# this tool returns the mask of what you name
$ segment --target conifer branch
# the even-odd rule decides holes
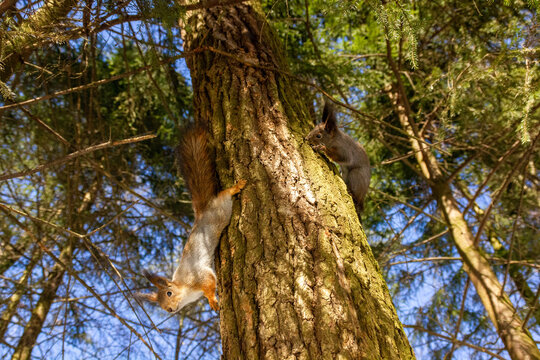
[[[48,168],[60,165],[79,157],[90,153],[96,151],[112,147],[148,140],[156,137],[158,135],[152,134],[147,135],[138,136],[127,139],[115,141],[110,141],[83,149],[72,153],[60,159],[55,160],[45,164],[40,165],[32,169],[11,173],[7,173],[0,175],[0,181],[27,176],[44,170]]]

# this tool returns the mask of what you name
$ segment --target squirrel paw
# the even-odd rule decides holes
[[[315,151],[322,152],[326,152],[326,146],[322,144],[318,144],[320,145],[316,145],[312,147]]]
[[[215,298],[211,300],[209,298],[209,304],[212,309],[217,312],[219,311],[219,304],[218,302]]]
[[[231,196],[236,194],[240,192],[245,186],[247,182],[245,179],[240,179],[234,186],[230,188],[230,192]]]

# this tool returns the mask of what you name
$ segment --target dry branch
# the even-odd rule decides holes
[[[97,145],[88,147],[88,148],[74,152],[60,159],[55,160],[45,164],[40,165],[32,169],[11,173],[0,175],[0,181],[27,176],[41,171],[51,167],[60,165],[72,160],[78,157],[89,154],[89,153],[107,148],[114,147],[126,144],[138,142],[143,141],[154,138],[158,135],[152,134],[147,135],[138,136],[127,139],[116,141],[110,141]]]
[[[416,330],[428,333],[429,334],[459,345],[466,346],[479,351],[487,354],[493,357],[498,359],[505,360],[503,357],[483,347],[468,343],[463,341],[457,340],[447,336],[440,334],[434,332],[416,325],[406,325],[402,325],[406,328],[410,328]]]

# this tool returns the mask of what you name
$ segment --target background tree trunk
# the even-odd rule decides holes
[[[0,316],[0,339],[4,339],[7,330],[10,322],[13,316],[15,315],[21,299],[28,290],[27,286],[28,280],[36,264],[42,256],[41,251],[36,244],[36,248],[34,248],[31,260],[26,267],[21,278],[17,282],[17,286],[15,292],[7,300],[7,305],[5,309]]]
[[[187,59],[193,83],[196,120],[208,124],[215,140],[219,177],[224,187],[244,177],[249,183],[235,204],[234,216],[220,247],[219,268],[219,287],[222,343],[224,357],[228,359],[254,358],[283,359],[295,358],[330,359],[334,358],[411,359],[414,355],[398,318],[385,283],[358,221],[353,204],[340,177],[302,140],[313,125],[296,86],[282,73],[287,70],[285,58],[277,38],[258,11],[248,3],[226,7],[217,7],[188,14],[189,31],[185,36],[185,50],[195,54]]]
[[[57,291],[63,281],[65,270],[62,265],[57,263],[48,274],[38,301],[32,312],[32,316],[26,325],[23,333],[19,340],[18,344],[12,357],[12,360],[23,360],[30,359],[33,348],[40,333],[52,303],[56,297]],[[71,238],[62,250],[59,257],[64,264],[70,263],[74,248],[74,242]]]
[[[71,265],[73,254],[78,244],[79,239],[69,237],[65,242],[63,247],[58,257],[60,261],[55,264],[47,275],[42,287],[43,288],[38,301],[32,311],[32,315],[26,325],[12,357],[12,360],[26,360],[31,358],[31,354],[37,340],[41,332],[50,309],[53,302],[56,299],[58,290],[64,280],[65,273],[68,269],[66,267]],[[79,231],[82,227],[81,215],[88,209],[94,201],[98,183],[96,180],[90,187],[83,197],[81,202],[76,210],[72,211],[69,205],[67,215],[68,223],[72,223],[74,228]],[[68,197],[76,197],[72,183],[77,183],[79,171],[73,171],[73,178],[68,181]],[[72,204],[72,200],[67,203]],[[75,211],[75,216],[71,215]]]
[[[449,182],[444,178],[435,158],[419,139],[419,134],[410,115],[410,109],[401,80],[399,72],[395,71],[396,83],[386,89],[402,126],[409,136],[411,146],[415,152],[415,157],[424,177],[429,184],[448,225],[455,245],[463,261],[463,267],[469,276],[486,311],[512,359],[528,360],[533,359],[540,359],[540,353],[531,335],[523,325],[523,323],[489,263],[476,244],[471,230],[452,193]],[[387,56],[392,68],[396,69],[392,59],[391,54]]]
[[[509,274],[515,285],[518,291],[530,309],[533,309],[532,316],[534,316],[537,323],[540,324],[540,308],[535,294],[530,287],[516,264],[509,264]],[[489,236],[490,243],[494,250],[494,254],[501,259],[506,259],[509,261],[513,261],[508,251],[496,236]]]

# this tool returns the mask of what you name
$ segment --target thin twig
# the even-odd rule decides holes
[[[531,316],[534,312],[539,303],[538,300],[539,300],[540,292],[540,285],[537,290],[535,298],[533,302],[534,305],[530,308],[523,321],[523,325],[522,328],[525,329],[526,329],[526,325]]]
[[[448,233],[450,229],[446,229],[441,232],[417,243],[414,243],[406,247],[405,248],[390,254],[390,258],[393,258],[405,252],[410,250],[415,247],[420,246],[437,239],[442,236]]]
[[[101,296],[76,273],[73,269],[69,267],[46,247],[46,245],[30,231],[25,229],[25,231],[29,236],[33,238],[42,251],[51,257],[57,264],[61,266],[93,295],[109,312],[109,314],[113,316],[117,319],[130,330],[130,332],[136,335],[138,339],[142,341],[144,345],[150,349],[156,358],[161,359],[150,344],[144,340],[141,334],[127,323],[126,320],[118,315],[115,310],[110,307],[107,302],[103,300]],[[24,227],[14,215],[8,212],[13,212],[30,218],[37,221],[47,224],[55,228],[63,230],[75,236],[81,237],[81,235],[48,222],[41,219],[36,218],[24,213],[11,208],[0,203],[0,209],[7,210],[10,217],[20,226],[24,229]]]
[[[419,152],[421,151],[419,150],[415,150],[411,151],[406,154],[386,160],[381,162],[380,165],[386,165],[391,164],[395,162],[400,161],[406,158],[408,158],[414,155]],[[446,142],[455,138],[456,137],[452,137],[433,143],[428,146],[426,146],[426,148],[435,147],[439,144]]]
[[[485,348],[472,344],[465,342],[440,334],[436,333],[432,331],[416,325],[408,325],[404,324],[403,326],[406,328],[410,328],[416,330],[428,333],[430,335],[438,337],[448,341],[454,343],[454,342],[460,345],[466,346],[485,353],[489,355],[498,359],[505,360],[503,357]]]
[[[442,224],[446,224],[443,220],[438,217],[435,216],[430,214],[415,206],[410,204],[403,201],[398,198],[391,195],[383,192],[375,188],[371,188],[369,189],[376,192],[386,197],[402,204],[418,212],[420,212],[426,216]]]
[[[42,101],[51,99],[60,96],[65,95],[83,90],[89,89],[95,87],[131,76],[147,70],[154,67],[157,64],[152,64],[150,65],[141,67],[131,71],[122,74],[116,75],[106,79],[103,79],[93,82],[64,90],[58,91],[54,93],[31,99],[6,105],[0,107],[0,114],[4,111],[10,109],[32,104]],[[161,62],[159,64],[171,62],[175,61],[186,56],[186,54],[176,56],[172,57]]]
[[[483,189],[494,175],[498,169],[507,159],[520,145],[520,141],[516,140],[512,145],[509,150],[506,151],[502,156],[497,159],[497,162],[490,172],[479,187],[473,196],[466,208],[464,209],[463,214],[464,216],[468,212],[475,203],[476,199],[481,193]]]
[[[403,261],[401,261],[390,263],[386,266],[391,266],[395,265],[404,264],[415,262],[419,262],[440,261],[460,261],[463,259],[460,257],[430,257],[426,258],[414,259],[410,259]]]
[[[474,241],[475,246],[479,243],[481,235],[489,217],[491,211],[500,197],[503,193],[503,191],[508,185],[512,179],[515,172],[522,166],[526,166],[529,158],[533,151],[536,146],[536,144],[540,138],[540,130],[535,138],[530,147],[521,158],[517,164],[511,169],[502,185],[496,190],[493,193],[491,201],[487,209],[486,209],[478,227],[478,229]]]
[[[451,360],[454,352],[456,348],[457,342],[456,342],[459,332],[464,313],[465,303],[469,287],[471,282],[470,277],[468,277],[465,286],[463,293],[462,302],[461,301],[460,312],[459,317],[456,325],[454,334],[452,338],[452,347],[448,354],[443,358]]]
[[[154,138],[158,135],[153,134],[149,134],[116,141],[110,141],[100,144],[88,147],[88,148],[74,152],[60,159],[55,160],[45,164],[40,165],[32,169],[21,171],[14,173],[9,173],[0,175],[0,181],[27,176],[44,170],[51,167],[60,165],[72,160],[76,158],[90,153],[95,151],[117,146],[143,141]]]
[[[510,239],[510,245],[508,253],[508,260],[510,261],[512,258],[515,241],[515,234],[518,222],[521,216],[523,201],[525,190],[525,180],[526,178],[524,173],[528,167],[524,166],[522,176],[523,177],[521,187],[520,198],[516,216],[513,223]],[[508,263],[506,267],[500,295],[502,298],[504,291],[506,285],[511,265]]]
[[[62,227],[48,221],[31,215],[19,210],[13,208],[5,204],[0,203],[0,208],[8,212],[14,213],[30,219],[32,220],[51,227],[55,229],[73,236],[78,238],[82,238],[85,236],[83,235],[68,229]]]

